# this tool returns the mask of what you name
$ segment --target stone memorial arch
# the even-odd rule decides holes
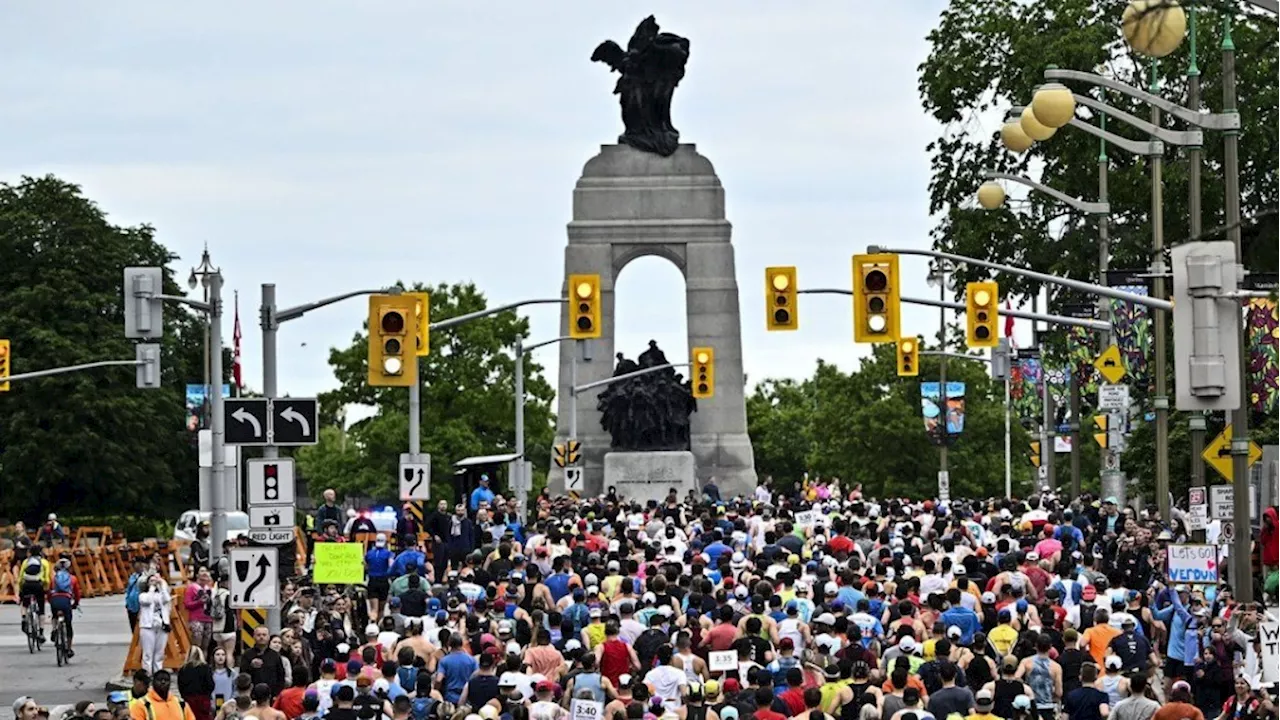
[[[715,397],[697,401],[697,412],[690,417],[690,443],[699,487],[714,476],[723,496],[751,493],[757,485],[752,448],[747,432],[738,291],[730,225],[725,216],[724,190],[712,165],[692,144],[679,144],[667,155],[639,150],[627,144],[603,145],[600,153],[587,162],[573,193],[573,213],[565,255],[565,273],[591,273],[600,275],[602,298],[602,336],[596,340],[560,343],[557,443],[563,443],[569,434],[571,374],[575,371],[578,386],[611,376],[615,366],[614,288],[617,277],[629,262],[645,255],[657,255],[671,261],[685,277],[688,347],[711,346],[715,351]],[[577,439],[582,443],[583,495],[599,495],[606,486],[604,457],[610,450],[611,437],[602,427],[596,400],[603,387],[580,393],[577,403]],[[548,484],[554,494],[564,493],[563,472],[553,464]],[[561,312],[560,336],[568,335],[569,309],[565,304]],[[689,362],[687,357],[669,356],[670,363]],[[617,348],[631,356],[644,348]]]

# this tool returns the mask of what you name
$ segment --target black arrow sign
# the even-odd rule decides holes
[[[412,467],[404,469],[404,478],[406,482],[414,483],[409,487],[408,492],[410,496],[414,495],[425,480],[425,470],[421,468],[416,469],[416,482],[414,477],[415,471]]]
[[[259,576],[245,589],[244,598],[247,603],[253,597],[256,590],[266,578],[271,562],[264,553],[256,564],[259,570]],[[246,566],[246,572],[240,575],[242,582],[247,575],[247,570],[248,562],[238,563]],[[237,571],[240,574],[238,566]]]

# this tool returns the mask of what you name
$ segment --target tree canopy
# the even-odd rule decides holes
[[[171,513],[196,504],[198,476],[195,437],[184,429],[185,384],[201,376],[203,325],[192,313],[169,303],[165,309],[161,390],[137,390],[132,367],[112,367],[17,382],[0,399],[0,517],[33,519],[52,508],[64,513],[109,507],[113,512]],[[124,337],[122,271],[125,266],[164,266],[176,258],[160,243],[151,226],[121,227],[109,222],[105,213],[72,184],[48,175],[0,185],[0,313],[0,337],[11,339],[12,374],[103,360],[134,359],[133,343]],[[163,291],[174,296],[184,293],[166,268]]]
[[[514,359],[512,348],[517,337],[528,338],[528,322],[513,312],[505,312],[431,333],[430,354],[420,360],[422,452],[432,454],[432,498],[452,498],[453,463],[465,457],[511,451],[514,445]],[[339,387],[320,395],[322,429],[319,444],[298,451],[299,466],[315,495],[330,487],[343,495],[358,495],[393,501],[397,496],[398,457],[408,449],[408,389],[396,387],[370,387],[367,382],[367,327],[355,334],[349,347],[332,349],[329,358]],[[554,390],[542,376],[542,367],[526,354],[524,361],[526,399],[525,414],[526,446],[537,478],[544,478],[554,434],[551,406]],[[432,322],[485,309],[488,301],[473,284],[441,285],[435,287],[415,286],[412,291],[429,291]],[[373,407],[374,415],[354,423],[344,432],[338,409],[353,405]]]
[[[832,365],[819,361],[812,377],[804,381],[768,380],[759,384],[747,401],[748,423],[758,472],[763,482],[770,475],[776,488],[800,480],[806,471],[820,477],[838,477],[847,485],[859,481],[871,497],[935,495],[940,454],[927,436],[921,410],[920,383],[939,378],[939,359],[922,356],[920,377],[898,378],[893,345],[877,345],[856,371],[847,373]],[[973,497],[1003,494],[1004,482],[1004,445],[1003,384],[991,380],[986,362],[949,359],[948,380],[966,383],[964,432],[949,446],[948,461],[952,495]],[[1012,424],[1012,475],[1014,490],[1025,495],[1031,486],[1032,466],[1025,460],[1028,435],[1016,421]]]

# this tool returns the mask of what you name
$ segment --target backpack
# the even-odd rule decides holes
[[[223,591],[219,589],[215,589],[210,595],[207,601],[206,614],[216,623],[223,621],[226,616],[226,596]]]
[[[411,706],[411,717],[415,720],[428,720],[432,714],[438,701],[430,697],[414,699]]]
[[[66,570],[59,570],[55,575],[53,585],[53,592],[58,593],[71,594],[73,587],[71,574]]]
[[[43,571],[43,564],[39,557],[29,557],[24,566],[23,573],[26,577],[37,580]]]

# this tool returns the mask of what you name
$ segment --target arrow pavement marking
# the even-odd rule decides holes
[[[261,425],[257,418],[252,414],[248,412],[243,408],[238,408],[232,413],[232,417],[240,423],[247,423],[252,425],[255,437],[260,437],[262,433]]]
[[[248,586],[245,591],[243,601],[250,602],[253,597],[256,590],[263,582],[266,578],[267,572],[271,565],[267,555],[263,554],[257,563],[259,571],[258,577],[252,582]]]
[[[280,414],[280,417],[291,422],[297,423],[301,427],[303,436],[308,438],[311,434],[311,432],[308,420],[291,406],[287,406]]]

